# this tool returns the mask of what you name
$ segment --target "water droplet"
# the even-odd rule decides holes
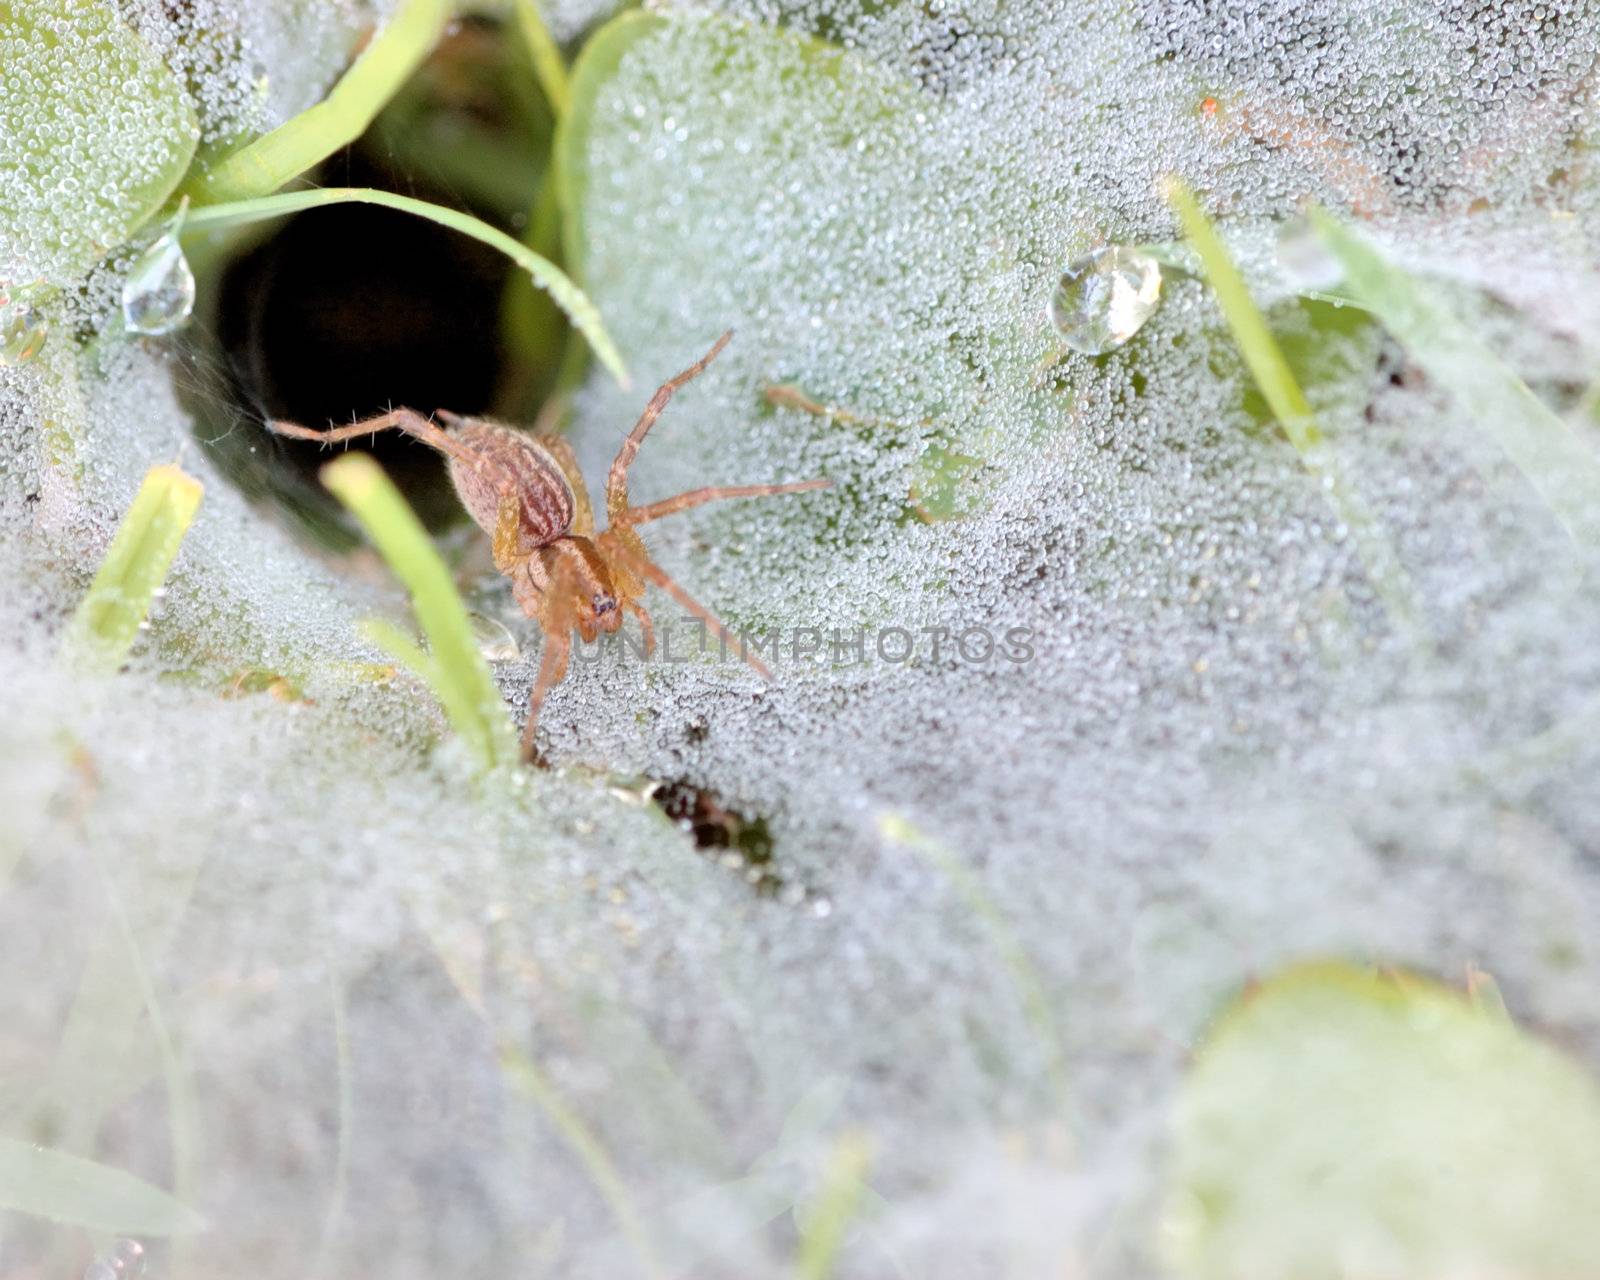
[[[512,632],[501,621],[477,612],[468,612],[475,641],[483,657],[490,662],[515,661],[521,658],[520,648]]]
[[[1062,275],[1050,302],[1050,320],[1067,346],[1087,355],[1101,355],[1128,342],[1152,315],[1159,304],[1162,276],[1158,262],[1137,250],[1126,246],[1106,246],[1072,262]]]
[[[34,357],[44,345],[50,327],[38,304],[43,287],[39,285],[10,287],[0,284],[0,366],[16,366]]]
[[[121,1280],[117,1271],[106,1259],[96,1259],[89,1264],[83,1273],[82,1280]]]
[[[1313,226],[1305,219],[1295,219],[1285,224],[1279,233],[1276,244],[1276,256],[1280,267],[1291,282],[1299,288],[1317,290],[1332,288],[1341,282],[1344,274],[1342,266],[1325,245]]]
[[[126,328],[140,334],[161,335],[173,332],[185,323],[193,311],[196,285],[193,273],[174,230],[164,234],[141,255],[125,280],[122,293],[122,306]]]
[[[122,1280],[140,1280],[145,1270],[145,1249],[139,1241],[129,1238],[122,1238],[117,1240],[111,1252],[110,1259],[112,1265]]]

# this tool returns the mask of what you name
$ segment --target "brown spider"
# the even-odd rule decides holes
[[[491,421],[438,412],[448,431],[411,409],[401,408],[346,427],[316,430],[280,420],[267,423],[275,434],[333,444],[394,427],[444,453],[457,495],[473,519],[492,539],[494,564],[511,579],[516,601],[528,617],[536,618],[546,639],[522,735],[522,759],[532,761],[538,714],[546,694],[565,675],[574,628],[586,643],[621,627],[625,610],[640,619],[647,656],[655,647],[651,616],[639,602],[646,581],[657,585],[741,654],[765,678],[771,674],[720,621],[650,559],[636,526],[715,500],[800,492],[828,487],[831,480],[696,489],[645,506],[630,506],[626,476],[642,442],[676,390],[701,373],[733,336],[723,334],[704,357],[657,389],[611,464],[606,485],[608,528],[596,535],[587,489],[568,441],[553,435],[533,436]]]

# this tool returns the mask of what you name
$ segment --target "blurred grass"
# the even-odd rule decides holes
[[[586,366],[585,354],[549,297],[530,289],[526,280],[513,276],[502,296],[501,321],[507,347],[514,354],[495,400],[504,415],[513,419],[530,417],[539,410],[542,397],[553,389],[558,393],[557,409],[578,383]],[[572,103],[571,77],[560,50],[546,26],[536,0],[515,0],[515,15],[522,42],[554,122],[550,153],[535,196],[526,212],[526,224],[521,239],[531,252],[570,265],[563,233],[560,168],[555,147],[556,134]]]
[[[63,655],[78,670],[115,671],[126,658],[198,508],[203,491],[201,484],[172,463],[152,468],[145,477],[87,593],[68,626]]]
[[[532,62],[537,79],[552,110],[558,119],[566,112],[570,98],[570,89],[567,69],[559,47],[551,34],[535,0],[514,0],[516,22]]]
[[[484,771],[516,764],[518,751],[502,699],[476,644],[466,610],[443,562],[425,531],[395,486],[367,454],[348,454],[323,467],[323,482],[351,511],[410,594],[416,617],[428,640],[432,652],[425,653],[389,623],[369,624],[368,634],[423,680],[439,699],[450,722]]]
[[[1325,245],[1345,270],[1341,292],[1374,314],[1441,389],[1445,391],[1518,468],[1575,541],[1591,547],[1600,542],[1600,462],[1593,450],[1508,367],[1469,327],[1438,300],[1438,290],[1388,261],[1356,232],[1320,209],[1310,215]]]
[[[846,1133],[838,1139],[828,1161],[818,1194],[806,1213],[795,1272],[797,1280],[827,1280],[833,1273],[850,1224],[858,1215],[866,1188],[866,1178],[872,1156],[871,1142],[862,1134]]]
[[[967,907],[982,924],[1011,979],[1026,1016],[1047,1051],[1051,1082],[1057,1101],[1065,1099],[1067,1087],[1066,1054],[1044,984],[1012,927],[976,875],[950,850],[899,813],[882,814],[877,821],[879,835],[907,849],[927,861],[946,878]]]
[[[203,1230],[206,1224],[198,1214],[161,1189],[122,1170],[28,1142],[0,1136],[0,1207],[109,1234],[166,1236]]]
[[[651,1280],[663,1280],[668,1275],[632,1195],[607,1149],[578,1114],[568,1106],[543,1070],[533,1058],[511,1044],[501,1044],[500,1068],[509,1086],[535,1104],[579,1160],[616,1221],[644,1275]]]

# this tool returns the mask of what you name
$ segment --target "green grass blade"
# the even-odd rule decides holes
[[[825,1169],[822,1187],[807,1214],[796,1267],[797,1280],[826,1280],[832,1273],[850,1223],[857,1215],[866,1187],[866,1174],[871,1161],[871,1145],[863,1134],[847,1133],[839,1139]]]
[[[559,47],[548,29],[536,0],[514,0],[517,23],[524,40],[542,90],[557,119],[567,111],[570,94],[567,69]]]
[[[437,692],[439,679],[437,666],[423,649],[394,624],[384,618],[368,618],[361,623],[360,630],[368,640]]]
[[[96,671],[113,671],[124,661],[193,519],[203,492],[201,484],[172,463],[150,469],[121,524],[97,575],[69,625],[66,650],[74,661]]]
[[[1188,187],[1175,177],[1166,182],[1165,194],[1177,213],[1189,243],[1199,256],[1205,274],[1256,384],[1293,445],[1304,454],[1317,449],[1325,442],[1310,407],[1287,362],[1219,235]]]
[[[507,1081],[520,1094],[534,1102],[582,1164],[616,1221],[620,1232],[633,1251],[643,1273],[654,1280],[668,1275],[626,1184],[606,1148],[577,1113],[568,1106],[538,1063],[530,1056],[512,1045],[501,1045],[500,1066]]]
[[[377,463],[365,454],[347,454],[322,468],[323,482],[355,516],[410,595],[415,613],[432,649],[426,660],[413,653],[412,660],[426,661],[425,677],[438,696],[453,726],[485,770],[513,763],[518,756],[502,699],[476,644],[466,612],[445,565],[414,513]]]
[[[1600,540],[1600,458],[1560,417],[1540,401],[1530,388],[1460,319],[1439,302],[1427,283],[1390,263],[1362,237],[1320,209],[1310,215],[1325,244],[1345,270],[1342,290],[1379,319],[1434,381],[1462,407],[1523,474],[1573,538],[1588,545]]]
[[[396,12],[322,101],[223,159],[208,172],[187,183],[185,189],[196,206],[256,198],[275,191],[359,137],[393,95],[429,54],[454,12],[453,0],[404,0]]]
[[[0,1138],[0,1207],[109,1234],[166,1236],[203,1230],[206,1224],[198,1214],[158,1187],[120,1170],[69,1154],[9,1138]]]
[[[1256,385],[1308,471],[1320,481],[1329,502],[1342,524],[1349,530],[1366,571],[1394,623],[1407,632],[1417,629],[1419,612],[1410,583],[1376,521],[1352,491],[1288,363],[1224,243],[1191,190],[1179,178],[1169,176],[1162,189],[1174,209]]]
[[[1046,989],[1016,933],[972,870],[946,846],[931,838],[898,812],[881,814],[877,823],[880,836],[916,853],[936,868],[947,880],[988,933],[1012,981],[1025,1014],[1049,1054],[1049,1067],[1052,1085],[1059,1097],[1065,1097],[1067,1085],[1066,1056]]]
[[[598,309],[575,283],[558,266],[510,236],[466,213],[398,194],[364,188],[323,188],[272,195],[229,204],[190,210],[181,229],[183,237],[212,232],[338,203],[368,203],[416,215],[473,238],[499,251],[528,273],[535,285],[547,292],[586,338],[600,360],[624,388],[630,384],[621,355],[603,325]]]
[[[196,1193],[197,1140],[193,1083],[190,1073],[186,1070],[159,999],[149,965],[139,939],[111,876],[96,856],[95,867],[106,896],[108,908],[126,953],[126,965],[137,986],[151,1035],[157,1047],[166,1092],[173,1187],[179,1200],[187,1200]],[[174,1260],[184,1260],[188,1248],[181,1243],[174,1245]],[[187,1268],[175,1265],[174,1270],[180,1273]]]

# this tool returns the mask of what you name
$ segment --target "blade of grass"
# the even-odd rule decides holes
[[[588,341],[593,350],[620,385],[626,388],[630,382],[621,356],[603,325],[598,310],[583,291],[555,264],[503,232],[466,213],[394,193],[363,188],[317,188],[190,210],[181,229],[183,237],[217,231],[338,203],[368,203],[419,216],[477,240],[501,252],[528,273],[535,285],[549,294]]]
[[[631,1195],[609,1153],[576,1112],[569,1107],[535,1060],[515,1046],[503,1044],[500,1050],[500,1066],[507,1080],[519,1093],[533,1101],[584,1166],[646,1274],[653,1279],[667,1274]]]
[[[195,1195],[197,1150],[192,1078],[185,1068],[160,1003],[145,954],[119,894],[103,863],[95,856],[94,865],[124,949],[128,968],[135,980],[150,1029],[159,1054],[168,1108],[170,1152],[174,1193],[179,1200],[186,1201]],[[188,1248],[181,1240],[174,1245],[174,1272],[185,1272]]]
[[[64,651],[78,667],[105,672],[114,671],[124,661],[197,511],[203,491],[201,484],[173,463],[152,468],[145,477],[85,597],[68,626]]]
[[[514,0],[516,19],[542,90],[558,120],[567,110],[570,94],[567,69],[559,47],[550,32],[536,0]]]
[[[353,1123],[354,1097],[350,1040],[345,993],[340,976],[330,963],[328,974],[331,1026],[335,1052],[337,1119],[332,1185],[323,1215],[317,1248],[306,1275],[318,1279],[332,1274],[330,1263],[336,1232],[343,1219],[348,1195],[351,1135]]]
[[[322,468],[322,481],[354,515],[410,594],[416,617],[432,648],[423,675],[438,696],[453,726],[485,770],[514,763],[518,756],[503,701],[474,640],[467,614],[445,565],[414,513],[375,461],[365,454],[347,454]]]
[[[1291,442],[1303,455],[1317,452],[1325,442],[1311,409],[1235,264],[1212,224],[1187,186],[1174,177],[1165,183],[1165,196],[1177,213],[1190,244],[1199,257],[1205,275],[1256,384]]]
[[[111,1234],[165,1236],[204,1230],[205,1222],[198,1214],[161,1189],[126,1172],[93,1161],[10,1138],[0,1137],[0,1207]]]
[[[839,1138],[825,1171],[823,1183],[806,1217],[796,1268],[797,1280],[826,1280],[832,1273],[849,1224],[858,1213],[866,1186],[866,1176],[872,1155],[870,1142],[863,1134],[847,1133]]]
[[[1177,214],[1188,241],[1197,254],[1207,280],[1256,385],[1307,470],[1319,480],[1332,509],[1353,537],[1358,554],[1392,621],[1404,631],[1415,632],[1420,617],[1411,585],[1380,527],[1351,489],[1290,367],[1216,229],[1187,185],[1174,176],[1163,182],[1164,195]]]
[[[453,0],[404,0],[390,21],[377,33],[354,63],[322,101],[226,157],[208,172],[191,179],[183,188],[196,206],[257,198],[277,190],[360,136],[384,106],[429,54],[454,12]]]
[[[504,341],[513,358],[507,362],[504,384],[496,391],[496,405],[502,415],[518,421],[536,417],[543,406],[535,399],[534,371],[553,362],[546,353],[565,355],[568,346],[575,346],[582,356],[582,343],[574,334],[549,294],[533,288],[528,277],[518,274],[508,280],[501,299],[501,328]],[[555,181],[547,168],[520,241],[535,254],[559,263],[562,252],[561,214]],[[542,381],[555,381],[548,374]]]
[[[423,649],[394,624],[383,618],[368,618],[361,623],[360,630],[366,638],[430,687],[434,687],[439,679],[437,666]]]
[[[1343,290],[1374,314],[1427,372],[1521,471],[1575,541],[1592,544],[1600,540],[1600,457],[1508,367],[1464,322],[1439,301],[1426,282],[1393,265],[1358,234],[1322,210],[1312,210],[1310,216],[1325,245],[1344,268]]]
[[[514,277],[508,282],[501,299],[501,330],[513,358],[507,362],[503,384],[497,389],[495,403],[505,415],[518,418],[535,416],[541,407],[535,398],[544,388],[539,385],[553,380],[545,353],[556,353],[575,341],[548,297],[531,289],[522,277]],[[515,16],[533,72],[557,127],[568,110],[571,96],[569,74],[561,51],[546,25],[537,0],[513,0]],[[555,158],[553,152],[542,175],[519,240],[532,251],[555,262],[562,261],[562,231]]]
[[[974,873],[954,853],[896,812],[880,815],[877,826],[881,836],[925,858],[945,877],[988,932],[1020,998],[1025,1014],[1048,1051],[1051,1082],[1059,1097],[1066,1094],[1065,1054],[1046,991],[1018,937]]]

